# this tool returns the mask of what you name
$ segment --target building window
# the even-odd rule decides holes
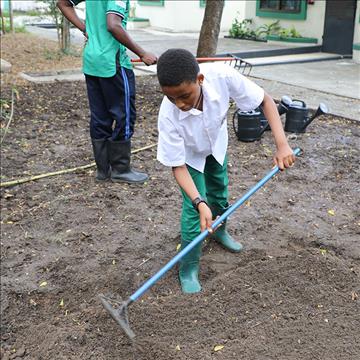
[[[306,20],[307,0],[257,0],[256,9],[256,15],[260,17],[282,18],[287,19],[299,19]]]
[[[138,0],[138,2],[140,5],[149,6],[164,6],[164,0]]]

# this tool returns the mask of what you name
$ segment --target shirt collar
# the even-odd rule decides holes
[[[215,90],[217,89],[213,88],[204,78],[204,82],[202,86],[203,92],[203,110],[206,109],[206,103],[208,102],[212,102],[217,100],[220,99],[220,94]],[[189,116],[197,116],[203,113],[204,112],[196,109],[192,109],[186,112],[184,112],[179,109],[177,109],[179,113],[179,120],[183,120]]]

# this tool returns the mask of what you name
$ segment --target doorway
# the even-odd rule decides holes
[[[345,55],[351,55],[352,53],[354,29],[354,25],[356,10],[356,0],[345,0],[341,1],[337,0],[327,0],[326,3],[325,18],[322,51],[324,52],[335,53]]]

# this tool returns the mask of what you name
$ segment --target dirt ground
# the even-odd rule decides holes
[[[209,359],[354,360],[360,357],[360,264],[359,169],[360,129],[358,123],[330,116],[322,116],[311,124],[305,134],[290,138],[291,145],[305,151],[293,168],[279,174],[232,215],[229,221],[229,230],[246,248],[239,254],[228,253],[210,239],[204,244],[200,277],[203,288],[200,294],[184,296],[180,290],[175,267],[128,309],[130,323],[137,336],[131,343],[102,307],[97,297],[98,293],[113,293],[125,300],[175,255],[179,239],[180,193],[169,169],[156,162],[156,146],[133,155],[133,166],[150,174],[150,180],[142,186],[94,182],[94,168],[1,189],[1,358],[6,359],[41,359],[204,360]],[[85,85],[81,82],[47,84],[18,84],[14,118],[1,148],[1,182],[87,164],[93,161],[88,131],[88,108]],[[231,202],[235,201],[271,169],[274,146],[268,131],[259,142],[243,143],[238,141],[231,126],[232,107],[229,112],[229,169]],[[132,149],[157,144],[156,114],[162,97],[154,77],[138,77],[137,82],[137,125]],[[9,104],[11,84],[3,84],[1,99]]]

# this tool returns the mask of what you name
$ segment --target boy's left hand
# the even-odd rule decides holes
[[[284,169],[292,166],[295,161],[295,155],[294,155],[292,150],[288,144],[286,144],[278,148],[273,159],[276,166],[277,165],[280,169],[280,170],[284,170]]]

